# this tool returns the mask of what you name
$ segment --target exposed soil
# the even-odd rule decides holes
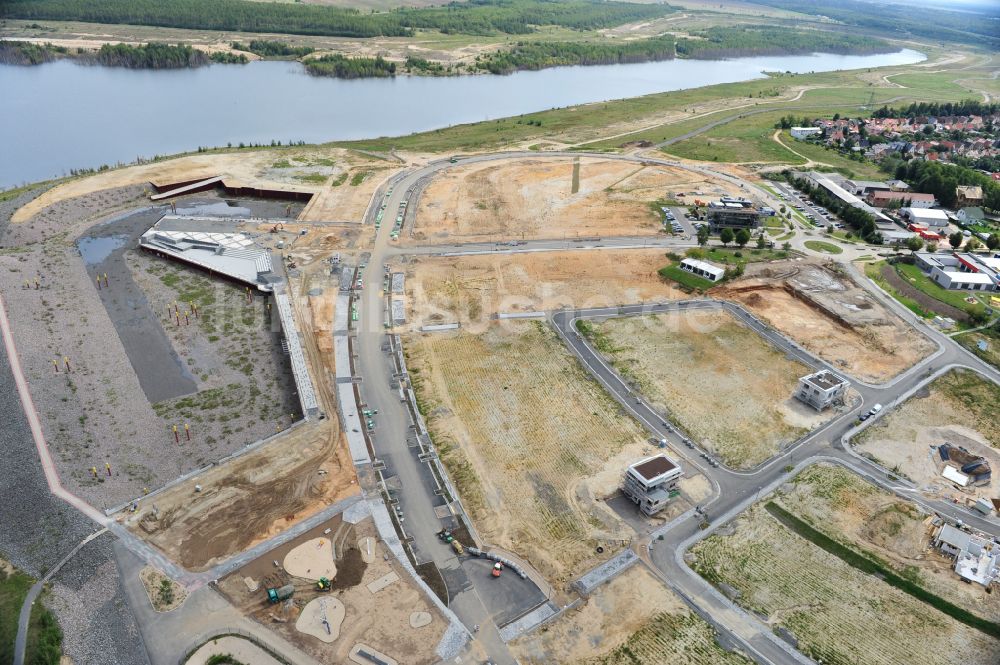
[[[968,321],[969,317],[966,312],[934,298],[916,288],[900,276],[893,266],[887,264],[882,266],[880,271],[883,278],[897,290],[907,297],[915,301],[928,311],[937,313],[942,316],[951,318],[957,321]]]
[[[995,474],[1000,473],[1000,439],[994,418],[995,406],[1000,398],[1000,387],[970,371],[954,371],[940,378],[867,428],[854,441],[860,453],[869,456],[913,481],[928,496],[956,500],[964,504],[978,497],[1000,498],[997,475],[989,485],[962,489],[941,476],[941,462],[936,447],[944,443],[964,447],[972,453],[987,458]]]
[[[833,264],[800,261],[748,266],[746,277],[712,291],[715,297],[737,301],[773,327],[849,375],[870,382],[884,382],[897,375],[931,353],[934,347],[928,339],[884,307]]]
[[[347,663],[350,649],[360,641],[401,662],[420,664],[439,662],[434,650],[447,625],[444,619],[393,557],[376,556],[371,564],[364,564],[357,548],[358,539],[376,534],[372,520],[366,519],[350,528],[349,538],[332,521],[259,558],[219,581],[219,588],[239,611],[273,630],[321,662]],[[337,561],[338,573],[330,592],[318,592],[313,583],[290,576],[273,566],[272,559],[280,560],[282,552],[321,533],[327,528],[334,530],[330,537],[345,544],[338,552],[343,558]],[[303,607],[314,598],[332,598],[343,602],[346,612],[339,636],[331,644],[296,630],[295,623]],[[266,601],[266,587],[292,583],[296,590],[290,600],[273,605]],[[373,594],[366,585],[394,571],[400,578],[383,591]],[[415,612],[427,612],[433,617],[430,625],[415,629],[410,626],[410,615]],[[251,591],[246,582],[248,576],[260,585],[256,591]]]
[[[442,322],[460,322],[464,329],[475,332],[484,331],[495,314],[573,308],[599,307],[684,297],[684,293],[658,275],[656,271],[668,262],[661,249],[573,251],[454,257],[410,257],[405,263],[408,318],[411,328]]]
[[[516,160],[460,166],[440,174],[429,184],[421,197],[414,228],[400,235],[403,242],[448,243],[486,240],[610,236],[657,235],[662,227],[662,215],[654,212],[651,203],[671,196],[674,191],[700,191],[708,197],[740,192],[739,188],[727,182],[713,181],[684,170],[616,161],[584,158],[579,160],[578,191],[574,191],[574,158],[553,158],[544,160]]]

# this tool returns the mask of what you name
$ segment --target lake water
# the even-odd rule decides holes
[[[675,60],[637,64],[557,68],[499,76],[427,77],[402,76],[392,79],[341,80],[308,76],[298,62],[261,61],[242,66],[216,65],[195,69],[150,71],[78,65],[66,60],[32,67],[0,66],[0,189],[65,174],[71,169],[132,161],[136,158],[241,142],[299,141],[314,142],[392,136],[566,106],[760,78],[764,71],[814,72],[909,64],[925,59],[924,55],[912,50],[866,56],[822,55],[742,58],[720,61]]]

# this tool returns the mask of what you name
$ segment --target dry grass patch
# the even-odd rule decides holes
[[[488,542],[514,551],[531,561],[549,580],[563,581],[574,577],[588,565],[611,554],[629,534],[608,509],[596,501],[586,478],[597,475],[609,465],[624,464],[615,456],[638,454],[645,443],[643,431],[592,381],[550,328],[540,323],[519,321],[494,326],[482,334],[413,335],[405,339],[410,372],[422,407],[441,456],[478,528]],[[603,556],[594,553],[598,544],[606,547]]]
[[[775,455],[781,446],[794,440],[827,418],[830,414],[818,414],[792,397],[798,378],[810,372],[805,365],[789,359],[753,331],[722,310],[680,312],[644,317],[624,317],[593,324],[592,340],[600,351],[609,357],[617,370],[651,400],[657,409],[667,413],[698,441],[715,452],[727,465],[738,468],[752,467]]]
[[[849,665],[949,665],[960,662],[972,665],[991,665],[1000,657],[1000,641],[983,635],[871,575],[860,572],[833,555],[788,530],[758,504],[736,522],[730,535],[713,535],[693,548],[696,570],[714,584],[726,587],[742,606],[762,616],[769,626],[792,633],[803,653],[822,662]]]
[[[188,595],[184,587],[176,583],[157,569],[147,565],[139,573],[140,579],[154,610],[158,612],[168,612],[182,605]]]
[[[793,490],[781,494],[778,503],[828,536],[855,549],[873,554],[889,564],[902,575],[942,598],[989,620],[1000,623],[1000,595],[986,593],[982,586],[963,583],[953,571],[953,560],[940,554],[930,546],[929,525],[925,523],[926,515],[918,510],[917,506],[877,487],[840,466],[816,465],[805,470],[793,480]]]
[[[716,641],[713,629],[693,613],[668,589],[643,566],[636,566],[595,591],[580,608],[571,610],[542,630],[534,632],[514,642],[511,648],[521,663],[537,665],[552,663],[606,665],[743,665],[752,662],[741,655],[725,651]]]

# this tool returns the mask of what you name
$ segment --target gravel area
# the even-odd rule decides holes
[[[17,395],[5,350],[0,343],[0,420],[4,425],[0,430],[0,457],[3,461],[4,472],[0,475],[0,555],[18,567],[37,577],[56,564],[81,540],[97,527],[64,502],[50,494],[27,422]]]
[[[283,372],[273,373],[287,361],[276,348],[264,350],[275,337],[265,330],[245,339],[246,345],[226,358],[216,374],[207,368],[203,387],[215,387],[216,393],[195,395],[159,405],[157,410],[149,403],[115,327],[96,288],[75,244],[77,238],[95,224],[113,220],[138,208],[148,208],[140,186],[103,191],[54,204],[24,224],[9,226],[0,255],[0,288],[7,303],[21,362],[63,483],[71,491],[100,509],[111,508],[239,449],[288,425],[294,402]],[[170,425],[182,426],[186,419],[201,437],[175,444]],[[109,275],[111,297],[116,297],[115,275]],[[245,416],[238,408],[245,399],[252,409]],[[256,311],[249,319],[263,323],[263,311]],[[189,361],[190,349],[182,347],[177,350]],[[72,372],[66,373],[64,358],[69,358]],[[271,374],[265,381],[260,369],[269,369]],[[160,280],[141,269],[141,276]],[[256,302],[256,310],[263,310],[263,299]],[[250,367],[249,376],[236,368]],[[105,464],[111,464],[111,474],[107,476]]]
[[[51,590],[42,601],[54,612],[63,631],[63,652],[74,664],[141,665],[149,663],[136,621],[127,602],[112,549],[113,538],[109,535],[103,535],[83,547],[59,572],[51,582]]]

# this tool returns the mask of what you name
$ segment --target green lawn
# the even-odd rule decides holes
[[[25,597],[33,582],[29,576],[20,572],[6,573],[0,568],[0,665],[8,665],[13,662],[13,651],[17,628],[19,613]]]
[[[954,340],[985,361],[1000,369],[1000,324],[994,324],[993,326],[979,331],[964,333],[955,336]],[[987,346],[985,351],[979,348],[979,342],[984,342]]]
[[[875,163],[868,161],[855,161],[836,151],[817,144],[793,139],[788,132],[782,132],[782,141],[792,149],[813,161],[828,164],[842,174],[858,178],[880,180],[886,177],[885,173],[879,169]]]
[[[812,250],[829,254],[840,254],[844,251],[841,247],[827,242],[816,240],[807,240],[804,244],[806,247]]]
[[[933,318],[934,314],[925,309],[917,302],[901,294],[886,281],[880,274],[881,268],[887,262],[883,261],[876,261],[876,262],[865,264],[864,269],[866,276],[878,285],[898,301],[918,316],[927,319]]]
[[[971,293],[960,291],[955,291],[942,288],[921,271],[916,265],[897,263],[895,267],[898,273],[913,286],[922,292],[939,301],[973,314],[984,310],[984,306],[978,299],[976,294],[977,302],[973,304],[966,302],[965,298],[969,297]]]
[[[669,265],[659,269],[658,274],[664,278],[676,282],[681,285],[688,288],[700,291],[704,291],[709,289],[715,285],[712,281],[690,273],[675,265]]]
[[[782,250],[774,249],[759,249],[749,246],[742,249],[731,247],[694,248],[687,251],[687,255],[692,258],[696,258],[729,265],[767,261],[788,258],[788,253]]]

